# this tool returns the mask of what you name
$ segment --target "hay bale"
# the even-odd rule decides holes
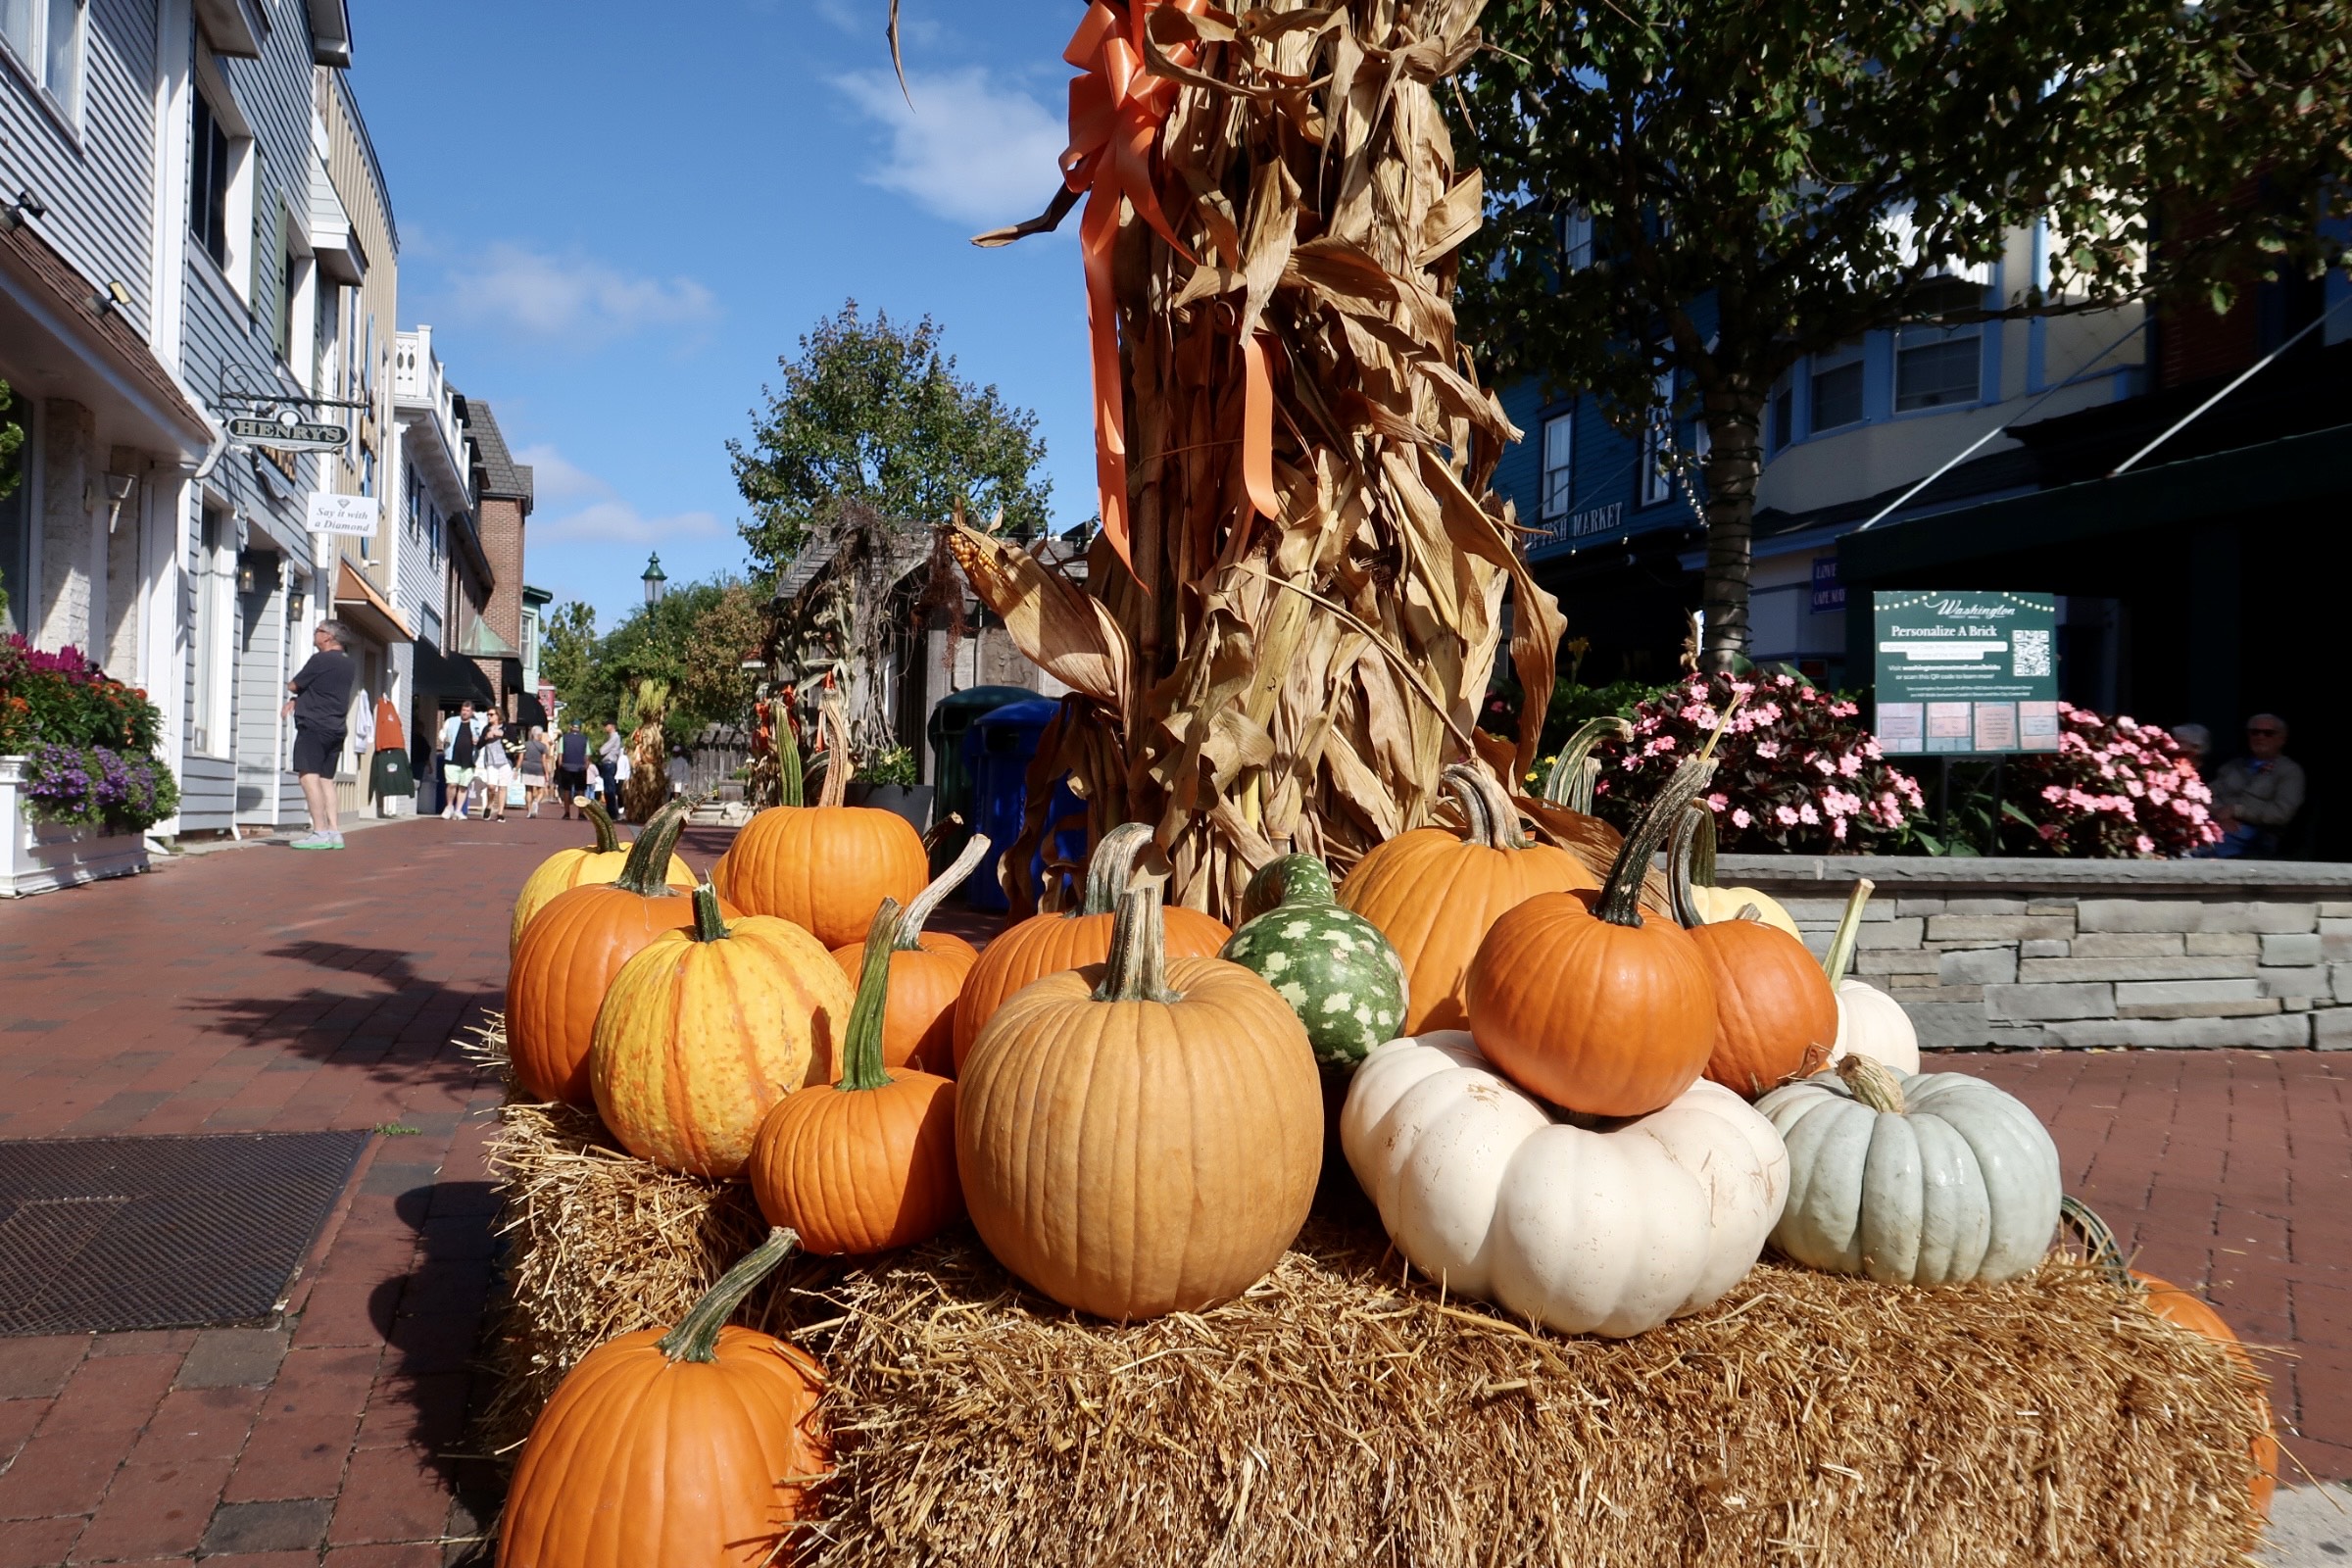
[[[1274,1273],[1240,1302],[1126,1328],[1085,1320],[1022,1289],[965,1230],[863,1268],[797,1259],[747,1305],[742,1320],[793,1335],[827,1364],[841,1472],[799,1555],[807,1563],[1099,1568],[1099,1564],[1647,1565],[2241,1565],[2261,1535],[2246,1495],[2254,1424],[2239,1373],[2219,1350],[2124,1299],[2092,1269],[2062,1258],[2005,1287],[1912,1292],[1766,1263],[1711,1311],[1626,1342],[1564,1339],[1528,1330],[1403,1276],[1376,1227],[1322,1211]],[[507,1185],[508,1299],[494,1350],[508,1380],[491,1418],[493,1446],[515,1445],[562,1371],[612,1333],[669,1321],[763,1230],[743,1189],[660,1172],[610,1149],[589,1116],[558,1107],[509,1105],[496,1159]]]

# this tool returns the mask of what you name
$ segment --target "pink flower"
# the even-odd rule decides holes
[[[1795,826],[1800,820],[1798,812],[1792,808],[1784,805],[1774,808],[1774,816],[1785,826]]]
[[[1855,754],[1848,753],[1838,759],[1838,769],[1840,776],[1852,778],[1858,775],[1862,766],[1862,758]]]
[[[1753,750],[1756,757],[1767,760],[1776,759],[1780,756],[1781,748],[1777,742],[1760,741],[1755,744]]]
[[[1800,820],[1807,825],[1818,825],[1822,819],[1813,803],[1807,802],[1801,805],[1798,809],[1798,815]]]
[[[2136,853],[2143,856],[2153,855],[2156,847],[2154,840],[2144,834],[2134,837],[2133,846]]]
[[[1743,807],[1734,808],[1730,814],[1732,822],[1738,827],[1743,829],[1751,825],[1754,819],[1750,812]]]

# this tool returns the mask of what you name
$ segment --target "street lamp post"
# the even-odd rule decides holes
[[[665,590],[666,575],[662,569],[657,552],[649,558],[649,564],[642,578],[644,589],[645,602],[649,607],[657,605],[662,601]]]

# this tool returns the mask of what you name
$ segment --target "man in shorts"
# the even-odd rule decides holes
[[[467,796],[474,777],[479,739],[486,723],[468,698],[462,702],[458,712],[445,720],[441,733],[441,755],[443,761],[444,799],[443,819],[466,819]]]
[[[339,850],[345,847],[336,812],[335,777],[345,741],[356,665],[345,648],[345,629],[338,620],[323,620],[313,632],[315,653],[287,685],[292,694],[281,710],[281,718],[291,713],[297,727],[292,759],[312,819],[312,832],[291,842],[296,850]]]
[[[586,794],[588,773],[592,753],[589,739],[576,719],[568,725],[559,739],[556,753],[555,785],[561,799],[563,817],[568,821],[574,813],[575,804]]]

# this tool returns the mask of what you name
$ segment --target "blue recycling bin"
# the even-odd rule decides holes
[[[1051,700],[1034,700],[1002,706],[974,720],[962,739],[963,762],[972,787],[972,823],[975,830],[986,834],[999,851],[1018,838],[1026,812],[1026,776],[1038,751],[1043,733],[1061,706]],[[995,857],[964,884],[964,900],[972,909],[1005,911],[1010,905],[995,875]],[[1069,789],[1065,778],[1056,781],[1052,808],[1054,817],[1082,812],[1083,805]],[[1056,853],[1067,859],[1084,857],[1087,836],[1081,827],[1061,833],[1056,838]],[[1043,890],[1045,858],[1042,851],[1032,855],[1029,872],[1033,896]]]

